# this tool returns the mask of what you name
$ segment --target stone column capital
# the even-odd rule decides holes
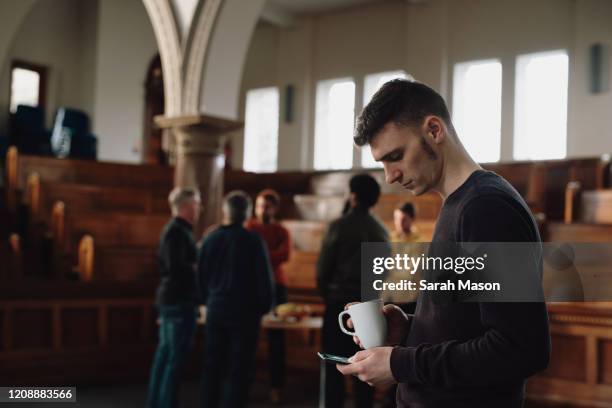
[[[197,188],[202,196],[204,211],[195,228],[196,238],[210,225],[220,222],[223,191],[224,147],[226,136],[231,132],[241,128],[243,124],[239,122],[206,115],[185,115],[172,117],[160,116],[155,117],[155,122],[158,127],[165,129],[170,129],[174,136],[176,144],[175,186]]]
[[[188,115],[174,117],[158,116],[155,118],[155,122],[158,127],[172,130],[174,134],[176,143],[176,151],[177,155],[186,154],[193,154],[216,155],[223,153],[223,148],[226,136],[231,132],[243,127],[243,122],[236,121],[205,115]]]

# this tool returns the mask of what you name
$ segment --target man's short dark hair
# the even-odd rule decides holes
[[[358,205],[366,208],[370,208],[376,204],[380,195],[380,187],[375,178],[368,174],[362,173],[364,174],[359,174],[352,177],[349,182],[350,192],[355,194],[357,203]]]
[[[230,192],[224,197],[223,208],[231,223],[241,223],[247,219],[251,212],[252,204],[252,199],[244,192],[239,190],[235,190]]]
[[[450,115],[444,100],[436,91],[424,84],[414,81],[402,79],[394,79],[384,84],[374,95],[372,99],[364,109],[358,118],[353,141],[359,146],[369,144],[374,137],[387,123],[391,122],[405,126],[419,126],[427,115],[434,115],[440,117],[448,126],[452,126]]]
[[[414,219],[415,217],[415,210],[414,206],[411,202],[407,202],[397,208],[400,210],[400,211]]]

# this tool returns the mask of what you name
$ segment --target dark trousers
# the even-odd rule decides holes
[[[270,384],[272,388],[283,388],[285,381],[286,356],[285,345],[285,334],[284,330],[272,329],[267,329],[268,345],[269,370],[270,378]],[[287,287],[276,283],[275,295],[276,305],[279,305],[287,302]]]
[[[148,408],[169,408],[178,406],[178,393],[185,359],[191,347],[196,324],[196,312],[193,306],[159,306],[159,312],[160,320],[158,344],[151,372],[148,395]]]
[[[249,388],[254,378],[255,370],[255,357],[260,327],[260,317],[255,317],[248,319],[244,319],[241,323],[227,322],[217,322],[207,321],[205,334],[206,342],[201,388],[202,393],[201,404],[202,408],[238,408],[247,406]]]
[[[344,310],[344,306],[347,302],[327,302],[325,310],[322,333],[322,346],[324,352],[341,356],[349,357],[355,354],[359,349],[357,345],[353,342],[352,337],[341,332],[338,323],[338,314]],[[345,385],[345,377],[339,372],[334,364],[323,361],[321,363],[321,383],[320,392],[322,392],[320,400],[320,408],[343,408],[346,394]],[[353,385],[355,404],[354,406],[358,408],[372,408],[374,396],[374,389],[367,384],[361,381],[356,377],[351,377],[353,381]]]

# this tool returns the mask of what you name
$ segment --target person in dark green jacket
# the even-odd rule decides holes
[[[374,178],[367,174],[359,174],[352,177],[349,185],[350,189],[349,208],[348,212],[330,224],[323,241],[317,266],[317,285],[326,305],[322,334],[322,347],[324,352],[344,356],[351,356],[359,350],[351,338],[340,331],[338,325],[338,315],[347,303],[361,298],[361,243],[366,242],[389,242],[389,235],[384,226],[369,211],[376,203],[380,195],[380,186]],[[345,399],[344,377],[336,370],[335,365],[323,363],[321,389],[322,396],[321,400],[325,402],[325,407],[342,407]],[[371,408],[373,404],[373,389],[354,377],[355,407]]]

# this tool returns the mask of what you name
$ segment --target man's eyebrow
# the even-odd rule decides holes
[[[375,159],[377,161],[382,161],[380,162],[389,161],[391,156],[397,153],[403,152],[404,149],[401,147],[399,147],[387,153],[377,160]]]

